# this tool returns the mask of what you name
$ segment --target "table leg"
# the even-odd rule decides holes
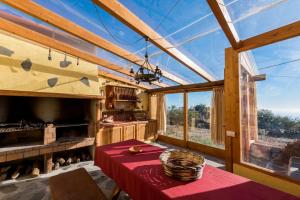
[[[121,191],[121,190],[118,186],[117,184],[116,184],[113,190],[110,198],[108,199],[113,200],[117,200]]]

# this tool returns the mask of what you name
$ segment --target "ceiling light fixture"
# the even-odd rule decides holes
[[[132,74],[137,84],[138,84],[141,82],[147,82],[151,85],[154,81],[162,82],[162,80],[160,79],[162,75],[162,73],[158,66],[157,65],[155,69],[153,69],[151,64],[149,63],[148,49],[148,43],[149,39],[146,35],[145,38],[145,56],[144,54],[145,59],[144,62],[136,72],[135,73],[133,67],[131,67],[130,72],[130,74]]]
[[[50,62],[52,59],[51,52],[51,48],[49,48],[48,59]]]
[[[60,61],[60,66],[61,68],[65,68],[69,66],[72,62],[71,61],[67,61],[67,54],[65,54],[65,57],[63,61]]]

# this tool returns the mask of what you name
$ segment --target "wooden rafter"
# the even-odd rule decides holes
[[[208,3],[218,22],[226,36],[230,43],[233,48],[235,49],[239,48],[241,40],[240,39],[236,29],[235,28],[231,18],[228,10],[225,4],[224,0],[207,0]],[[242,52],[240,57],[241,61],[241,63],[245,68],[250,73],[253,75],[255,74],[255,70],[256,66],[254,59],[251,59],[251,52]]]
[[[296,22],[292,23],[273,30],[264,33],[247,39],[241,41],[241,46],[236,50],[240,52],[245,51],[252,49],[253,49],[267,45],[278,42],[295,37],[300,36],[300,20]]]
[[[230,43],[233,48],[238,48],[240,40],[236,30],[233,24],[230,16],[223,0],[207,0],[208,3],[211,9],[224,32],[228,39]]]
[[[295,22],[281,27],[250,38],[244,40],[240,40],[236,31],[233,24],[226,7],[223,0],[207,0],[207,1],[211,8],[219,23],[231,44],[233,48],[239,52],[241,52],[267,45],[277,42],[295,37],[300,36],[300,21]]]
[[[150,41],[162,50],[190,69],[196,73],[200,75],[205,79],[209,81],[213,81],[216,79],[202,68],[182,53],[175,47],[169,42],[165,39],[149,26],[140,19],[137,16],[116,0],[93,0],[95,3],[105,10],[118,19],[123,23],[141,35],[149,37]]]
[[[136,84],[135,82],[131,82],[131,81],[127,79],[116,75],[108,72],[106,72],[99,70],[99,75],[97,76],[102,76],[112,79],[128,84],[144,89],[151,89],[151,87],[143,84]]]
[[[220,81],[209,82],[203,83],[199,83],[186,85],[170,86],[172,87],[158,88],[152,89],[147,92],[151,93],[167,93],[180,92],[205,90],[210,90],[214,87],[220,87],[224,86],[224,80],[218,80]]]
[[[138,65],[142,64],[144,59],[118,46],[113,43],[108,41],[97,35],[66,19],[47,9],[30,0],[0,0],[0,1],[5,3],[32,16],[48,23],[58,28],[84,40],[94,45],[112,53],[120,57]],[[188,84],[187,82],[180,78],[168,72],[169,71],[162,70],[163,76],[171,80],[180,84]],[[153,65],[153,70],[156,67]]]
[[[66,53],[82,59],[87,61],[104,67],[113,70],[129,76],[133,75],[129,73],[128,69],[123,68],[117,65],[111,63],[94,55],[85,52],[72,47],[71,46],[64,43],[56,40],[44,35],[23,27],[7,20],[0,18],[0,29],[13,34],[32,41],[43,45]],[[159,86],[164,87],[166,86],[166,84],[158,83],[154,83]]]

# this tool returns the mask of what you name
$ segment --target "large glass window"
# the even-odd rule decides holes
[[[224,139],[222,129],[215,128],[219,126],[223,127],[222,121],[222,117],[223,113],[216,110],[217,109],[222,109],[222,107],[216,106],[212,106],[212,103],[218,103],[213,99],[217,96],[213,94],[219,92],[215,90],[214,91],[198,92],[194,92],[188,93],[188,139],[189,141],[207,145],[222,148],[224,147]],[[217,97],[221,97],[220,101],[223,101],[223,94]],[[221,93],[223,90],[221,87]],[[211,119],[215,117],[215,120]]]
[[[179,93],[175,94],[166,94],[165,96],[167,112],[166,115],[167,120],[166,121],[166,130],[165,135],[171,137],[179,139],[183,139],[184,121],[184,110],[183,95],[182,93]]]
[[[258,82],[256,78],[250,74],[241,66],[240,86],[241,96],[241,123],[242,145],[242,161],[248,163],[267,169],[279,174],[295,179],[300,180],[300,114],[299,93],[300,85],[299,56],[300,58],[299,50],[300,38],[295,38],[286,41],[260,48],[254,51],[255,59],[259,67],[259,73],[266,75],[266,79]]]
[[[211,96],[211,92],[194,92],[188,94],[188,131],[189,141],[191,141],[204,144],[211,144],[210,127],[210,112]]]

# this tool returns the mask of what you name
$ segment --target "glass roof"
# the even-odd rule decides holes
[[[220,27],[206,0],[191,0],[187,1],[181,0],[118,0],[132,12],[146,23],[195,63],[213,76],[218,80],[224,79],[224,66],[225,62],[224,53],[224,48],[231,47],[224,33]],[[144,38],[132,30],[98,6],[93,4],[92,0],[50,0],[46,1],[42,0],[34,0],[34,2],[46,8],[113,43],[141,57],[144,57],[145,47]],[[223,0],[232,21],[228,23],[233,23],[241,39],[245,39],[293,22],[300,20],[300,12],[296,9],[300,7],[300,0],[253,0],[249,1],[239,0]],[[84,50],[88,51],[115,64],[119,65],[129,70],[132,65],[136,71],[138,67],[130,62],[102,49],[69,34],[37,19],[27,15],[0,2],[0,14],[3,12],[15,15],[48,28],[57,35],[55,39],[61,38],[59,33],[74,39],[62,41]],[[157,47],[150,43],[149,48],[150,62],[155,65],[184,80],[188,83],[193,83],[206,82],[206,80]],[[257,53],[253,53],[258,67],[263,64]],[[163,79],[164,83],[171,85],[177,85],[179,84],[167,79]],[[275,61],[278,57],[271,58],[276,55],[269,55],[267,62]],[[45,31],[35,30],[44,34],[48,34]]]
[[[296,21],[300,20],[300,14],[299,10],[300,6],[300,0],[237,0],[234,1],[230,0],[223,0],[227,4],[227,9],[229,12],[233,23],[241,39],[245,39],[280,27]]]
[[[276,43],[256,49],[252,51],[258,67],[259,74],[266,74],[266,80],[257,82],[258,86],[258,104],[259,108],[268,109],[280,114],[293,114],[293,112],[299,112],[300,110],[298,100],[300,98],[299,94],[300,76],[300,37],[296,37],[291,39]],[[284,111],[290,113],[281,113]]]

